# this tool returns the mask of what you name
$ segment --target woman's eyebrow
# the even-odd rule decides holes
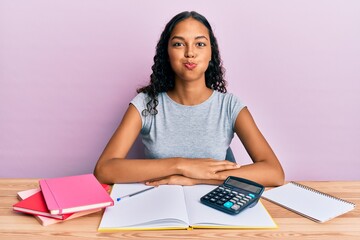
[[[174,36],[170,39],[172,40],[177,39],[185,41],[183,40],[186,40],[182,37],[180,36]]]
[[[177,39],[184,41],[185,41],[185,38],[180,36],[174,36],[170,39],[172,40]],[[195,37],[196,40],[200,39],[204,39],[208,40],[209,39],[205,36],[202,35],[200,36]]]
[[[205,36],[198,36],[194,39],[198,40],[196,39],[204,39],[208,40],[209,39]]]

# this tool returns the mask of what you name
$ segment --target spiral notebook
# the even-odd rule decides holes
[[[316,222],[322,223],[348,212],[355,208],[355,204],[347,201],[327,194],[301,184],[294,182],[290,182],[282,186],[271,189],[266,191],[262,194],[262,198],[263,198],[281,206],[296,213],[308,218]]]

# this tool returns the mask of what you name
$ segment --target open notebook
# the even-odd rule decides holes
[[[122,199],[117,203],[116,198],[144,189],[149,187],[142,184],[114,184],[111,195],[115,202],[114,206],[105,209],[98,231],[131,230],[180,229],[205,228],[276,228],[277,226],[261,202],[257,204],[252,208],[247,209],[235,216],[227,214],[211,208],[200,203],[200,197],[212,190],[216,186],[206,185],[186,186],[164,185],[134,196]]]
[[[327,194],[314,189],[295,182],[291,182],[282,186],[265,191],[262,195],[262,199],[263,198],[299,214],[312,220],[318,222],[324,222],[350,211],[355,208],[355,204],[333,196]]]

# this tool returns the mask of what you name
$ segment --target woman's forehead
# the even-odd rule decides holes
[[[199,36],[204,36],[208,38],[209,36],[209,32],[205,25],[199,21],[193,18],[188,18],[178,23],[177,24],[174,28],[171,34],[171,38],[175,36],[179,36],[185,38],[195,38]]]

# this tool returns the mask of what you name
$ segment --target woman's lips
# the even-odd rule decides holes
[[[195,68],[196,68],[197,64],[193,63],[186,63],[184,64],[187,69],[192,70]]]

